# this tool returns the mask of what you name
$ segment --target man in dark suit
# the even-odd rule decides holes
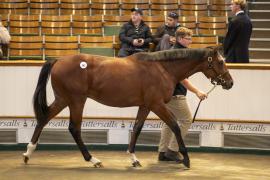
[[[225,38],[224,43],[224,54],[226,58],[226,62],[231,63],[249,63],[249,53],[248,51],[249,43],[252,31],[252,25],[250,19],[246,13],[244,11],[246,7],[246,1],[244,0],[232,0],[231,3],[231,9],[233,14],[235,14],[235,15],[231,20],[229,24],[228,31]]]

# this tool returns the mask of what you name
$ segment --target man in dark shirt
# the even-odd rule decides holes
[[[156,47],[156,51],[165,50],[171,48],[175,43],[175,34],[176,30],[180,27],[180,24],[178,22],[179,15],[175,12],[170,12],[166,20],[166,23],[158,28],[154,36],[154,42],[157,46]]]
[[[188,79],[184,79],[184,80],[178,83],[175,88],[172,99],[166,104],[168,109],[175,115],[176,119],[181,131],[182,138],[184,138],[187,133],[192,121],[191,113],[188,106],[186,98],[187,90],[193,92],[198,98],[204,100],[207,96],[207,94],[203,92],[194,86]],[[175,136],[170,129],[166,124],[164,124],[161,131],[161,135],[159,147],[159,161],[175,161],[179,163],[181,162],[181,158],[179,152],[179,147]],[[192,30],[184,27],[179,27],[176,32],[176,42],[173,48],[177,49],[182,48],[187,48],[191,44],[192,40],[191,38],[192,34]]]
[[[123,25],[120,31],[119,38],[121,42],[121,47],[118,54],[118,57],[125,57],[133,54],[137,52],[148,51],[149,47],[149,43],[152,42],[152,35],[149,26],[146,25],[142,19],[143,12],[142,9],[136,8],[132,8],[134,9],[131,9],[132,14],[131,15],[131,20],[127,23]]]
[[[249,43],[252,31],[252,25],[250,20],[248,16],[244,11],[246,6],[246,4],[244,0],[232,0],[231,3],[231,9],[233,14],[235,14],[235,15],[231,20],[229,24],[228,31],[225,38],[224,43],[224,54],[226,58],[226,62],[231,63],[249,63],[249,50],[248,52]]]

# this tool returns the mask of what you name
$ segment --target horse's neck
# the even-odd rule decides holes
[[[201,62],[198,60],[182,60],[184,61],[178,60],[180,61],[174,60],[176,61],[165,61],[161,63],[162,65],[170,75],[174,77],[177,82],[178,82],[200,71],[199,66],[202,62]]]

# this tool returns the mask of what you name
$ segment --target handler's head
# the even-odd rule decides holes
[[[182,46],[187,47],[192,43],[192,37],[193,33],[192,30],[189,29],[184,27],[179,27],[181,28],[178,28],[175,34],[176,38],[176,41],[182,45]]]

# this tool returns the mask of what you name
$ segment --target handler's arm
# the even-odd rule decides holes
[[[198,98],[204,100],[206,97],[207,99],[207,94],[200,90],[191,83],[188,79],[185,79],[181,81],[182,85],[190,91],[194,93]]]

